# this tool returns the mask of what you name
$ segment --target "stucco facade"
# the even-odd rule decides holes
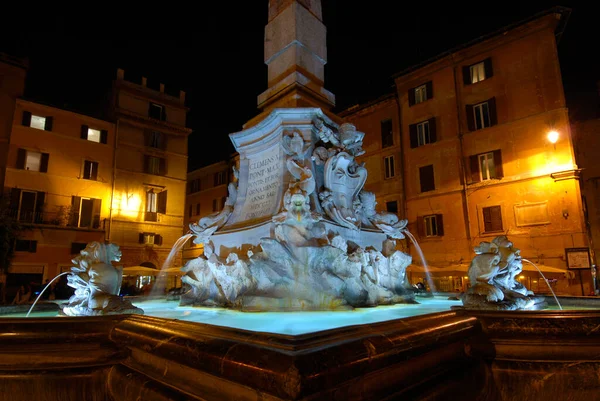
[[[587,248],[588,244],[578,179],[580,171],[575,160],[567,108],[565,102],[555,37],[562,17],[558,14],[547,14],[453,50],[395,75],[396,98],[385,97],[369,104],[348,109],[341,115],[365,132],[366,162],[370,177],[367,189],[376,193],[380,208],[385,210],[385,202],[394,191],[403,191],[404,209],[398,213],[408,219],[411,232],[415,233],[429,264],[447,271],[446,279],[437,282],[446,290],[465,289],[464,277],[473,253],[473,247],[498,235],[507,235],[521,251],[521,255],[560,277],[560,270],[567,270],[566,248]],[[556,290],[581,296],[582,288],[579,277],[567,272],[555,285]],[[387,153],[396,155],[402,170],[398,177],[388,181],[381,179]],[[382,146],[385,139],[382,122],[391,118],[394,128],[393,146]],[[543,291],[537,273],[525,271],[523,275],[524,284]],[[587,294],[593,289],[589,269],[583,272],[583,293]],[[551,143],[546,137],[551,130],[558,133],[557,143]],[[414,262],[421,263],[412,245]],[[396,120],[402,123],[395,129]]]
[[[115,169],[115,183],[112,202],[112,213],[110,221],[109,240],[119,244],[123,252],[122,262],[126,266],[141,265],[160,268],[175,242],[183,233],[187,167],[187,136],[192,132],[186,126],[185,92],[180,92],[179,98],[165,93],[162,83],[158,91],[147,87],[145,77],[140,84],[125,80],[123,70],[119,70],[113,86],[113,108],[117,134]],[[176,266],[182,262],[179,254],[175,261]]]

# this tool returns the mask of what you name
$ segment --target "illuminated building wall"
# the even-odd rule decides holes
[[[71,268],[70,262],[89,241],[105,241],[109,219],[113,171],[115,131],[113,123],[54,107],[17,98],[15,103],[3,186],[5,195],[10,199],[9,212],[26,227],[15,244],[15,255],[8,273],[9,286],[13,285],[10,279],[17,278],[39,283]]]
[[[112,214],[109,235],[110,241],[118,243],[123,251],[123,262],[125,266],[142,265],[160,268],[176,240],[183,234],[187,165],[187,136],[192,132],[186,126],[185,92],[179,91],[177,97],[165,92],[164,84],[155,89],[148,88],[145,77],[140,84],[125,80],[123,69],[118,71],[113,88],[113,110],[117,133],[117,141],[114,196],[112,200]],[[179,265],[182,261],[179,254],[174,264]]]
[[[416,234],[429,264],[454,272],[454,279],[464,276],[473,254],[473,246],[505,233],[521,251],[522,256],[549,268],[567,269],[565,248],[588,246],[585,230],[580,189],[556,46],[556,36],[562,33],[562,20],[559,14],[547,14],[460,47],[400,73],[394,77],[397,91],[395,109],[391,98],[385,97],[367,105],[350,108],[341,114],[365,133],[366,154],[363,158],[370,172],[369,190],[376,192],[380,210],[385,208],[385,202],[394,190],[389,185],[404,183],[405,208],[410,230]],[[577,280],[559,280],[561,291],[581,295],[580,284]],[[389,177],[389,156],[395,156],[395,167],[404,178]],[[591,290],[590,274],[586,270],[583,277],[585,294]],[[385,120],[392,120],[392,139],[387,139]],[[546,138],[551,129],[559,133],[555,145]],[[457,282],[450,282],[448,290],[454,290]],[[402,121],[398,129],[395,121]]]
[[[188,176],[184,227],[187,229],[192,222],[197,222],[202,217],[221,211],[228,194],[228,184],[231,178],[231,162],[221,161],[190,172]],[[202,254],[203,249],[201,245],[194,245],[191,239],[186,245],[183,252],[183,259],[184,263],[189,260],[197,257]]]

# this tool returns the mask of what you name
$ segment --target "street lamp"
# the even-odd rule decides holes
[[[559,133],[555,130],[552,130],[548,132],[547,137],[548,141],[553,144],[554,144],[558,141],[559,137]]]

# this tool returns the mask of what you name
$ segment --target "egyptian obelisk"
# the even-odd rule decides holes
[[[328,112],[335,104],[335,96],[324,88],[324,67],[327,61],[326,34],[326,28],[322,21],[322,13],[321,0],[269,0],[269,12],[268,23],[265,28],[264,53],[265,63],[268,67],[268,89],[258,96],[258,106],[264,113],[276,108],[318,107]]]

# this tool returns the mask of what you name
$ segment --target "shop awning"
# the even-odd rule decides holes
[[[150,276],[167,275],[171,276],[180,275],[184,275],[185,273],[181,271],[181,267],[173,267],[166,269],[162,270],[141,266],[132,266],[123,268],[123,275],[129,275]]]
[[[428,266],[428,270],[431,275],[453,275],[462,274],[466,275],[469,265],[462,264],[460,265],[455,265],[444,267]],[[574,272],[572,271],[550,266],[540,264],[536,264],[539,269],[544,273],[563,274],[567,278],[574,278]],[[424,266],[411,264],[407,269],[408,272],[425,274]],[[523,263],[523,270],[530,272],[537,272],[537,269],[529,263]]]

